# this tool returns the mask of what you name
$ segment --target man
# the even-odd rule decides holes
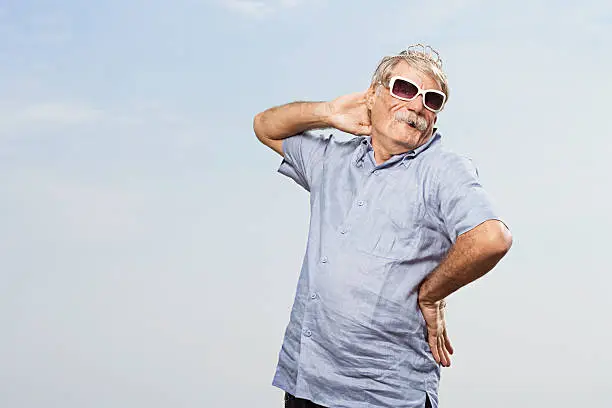
[[[311,214],[309,237],[290,320],[285,335],[273,384],[285,390],[285,407],[374,408],[437,407],[440,366],[449,366],[452,349],[445,329],[444,300],[448,295],[485,274],[504,256],[511,246],[511,235],[496,213],[470,161],[443,148],[440,135],[434,125],[449,96],[448,85],[438,53],[430,47],[419,44],[381,60],[367,91],[343,96],[328,102],[297,102],[266,110],[254,118],[254,131],[260,141],[284,157],[279,170],[310,192]],[[308,131],[322,128],[334,128],[357,136],[347,141],[318,136]]]

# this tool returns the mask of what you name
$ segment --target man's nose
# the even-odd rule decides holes
[[[406,101],[406,105],[409,109],[414,111],[416,113],[420,113],[425,109],[424,104],[423,95],[418,95],[417,97],[410,101]]]

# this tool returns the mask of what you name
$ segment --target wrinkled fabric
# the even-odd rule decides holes
[[[435,362],[426,339],[426,325],[417,303],[419,284],[439,264],[459,235],[490,219],[499,219],[490,199],[478,180],[477,171],[470,160],[443,148],[440,134],[436,133],[426,144],[413,151],[393,157],[380,165],[376,165],[370,137],[356,137],[347,141],[308,132],[283,140],[284,159],[278,170],[310,192],[311,217],[307,245],[293,305],[272,384],[295,396],[330,408],[423,408],[426,402],[437,408],[440,366]]]

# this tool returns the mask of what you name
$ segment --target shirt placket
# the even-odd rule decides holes
[[[372,161],[366,156],[370,152],[366,152],[361,159],[356,162],[355,166],[360,175],[361,179],[352,203],[348,212],[338,230],[339,239],[343,240],[348,239],[355,232],[359,225],[363,225],[368,216],[371,209],[372,200],[374,200],[375,190],[374,185],[380,182],[384,176],[384,169],[376,167]]]
[[[314,279],[309,282],[310,291],[305,300],[304,314],[302,319],[301,340],[296,386],[296,392],[308,396],[308,386],[306,382],[305,374],[314,372],[316,367],[312,366],[313,359],[311,349],[316,341],[317,334],[314,328],[313,314],[315,314],[320,302],[325,300],[320,298]],[[359,173],[360,181],[358,189],[345,220],[338,230],[338,239],[343,239],[348,236],[353,225],[357,225],[367,216],[368,206],[368,191],[379,176],[380,170],[376,170],[373,164],[368,162],[365,156],[353,164]],[[317,269],[324,269],[320,272],[326,273],[329,269],[334,267],[334,253],[327,253],[326,249],[322,248],[317,260]],[[340,249],[343,245],[337,245],[336,249]]]

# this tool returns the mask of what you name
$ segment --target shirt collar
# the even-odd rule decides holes
[[[437,132],[437,128],[434,128],[433,134],[426,143],[413,150],[394,156],[387,161],[386,164],[387,165],[400,161],[405,166],[407,166],[407,160],[415,157],[427,149],[432,145],[438,143],[441,138],[441,134]],[[371,136],[362,136],[359,146],[356,151],[354,160],[354,164],[358,165],[373,148],[371,141]]]
[[[426,143],[425,143],[416,149],[408,153],[412,153],[413,157],[417,156],[419,154],[428,148],[434,143],[438,143],[441,138],[441,134],[437,132],[437,128],[434,128],[433,134]]]

